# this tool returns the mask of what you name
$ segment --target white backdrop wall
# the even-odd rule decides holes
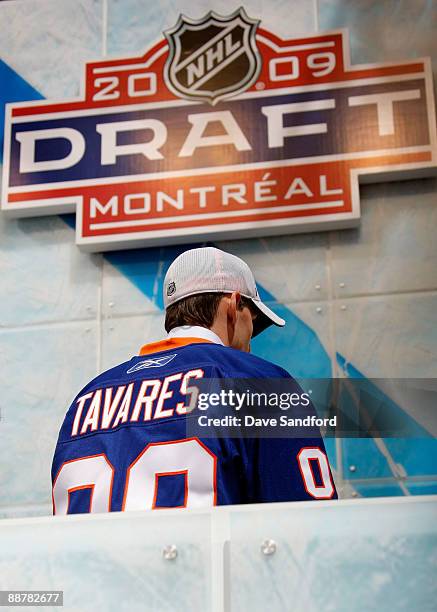
[[[163,272],[177,250],[165,248],[99,255],[82,254],[75,245],[71,223],[59,216],[11,221],[0,215],[0,516],[50,513],[50,464],[59,427],[69,403],[82,385],[103,369],[131,357],[143,343],[163,337],[163,315],[160,295]],[[244,258],[251,266],[267,300],[288,320],[286,330],[273,330],[254,342],[253,351],[282,365],[298,377],[339,376],[347,363],[366,377],[436,377],[437,368],[437,180],[432,178],[361,187],[362,220],[359,229],[272,238],[225,241],[217,245]],[[14,0],[0,2],[0,51],[1,103],[39,96],[58,101],[78,95],[85,60],[141,53],[175,23],[181,11],[196,19],[212,8],[221,14],[229,14],[239,5],[228,2],[123,0]],[[423,0],[373,0],[265,1],[247,0],[243,3],[249,15],[261,19],[262,26],[285,38],[343,27],[349,28],[353,63],[396,61],[431,55],[437,71],[437,3]],[[379,441],[361,440],[328,445],[340,487],[348,494],[368,495],[437,492],[436,450],[434,441],[388,443],[387,448],[409,474],[402,488],[392,474]],[[408,410],[397,397],[400,409]]]

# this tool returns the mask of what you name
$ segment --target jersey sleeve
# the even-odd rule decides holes
[[[313,426],[307,429],[288,430],[289,437],[260,437],[252,442],[252,463],[254,471],[252,485],[253,503],[333,499],[338,499],[334,480],[323,440],[320,430]],[[277,368],[279,376],[287,386],[300,394],[305,395],[297,382],[290,374],[281,368]],[[308,403],[298,415],[302,417],[309,416],[317,417],[317,412],[308,397]]]
[[[278,437],[276,432],[269,437],[268,432],[253,439],[246,439],[247,452],[247,486],[251,503],[296,501],[326,499],[337,499],[337,493],[324,443],[318,426],[293,430],[283,427],[284,437]],[[275,416],[280,420],[282,415],[286,417],[317,417],[317,413],[308,395],[304,393],[296,380],[285,369],[265,361],[261,366],[256,364],[252,373],[253,381],[257,381],[265,393],[273,392],[277,395],[282,392],[295,393],[302,397],[306,396],[306,402],[286,413],[276,409]],[[267,405],[259,408],[263,416],[267,416],[272,410]],[[254,409],[248,408],[249,412]]]
[[[253,498],[253,503],[332,499],[337,499],[337,494],[322,437],[314,438],[262,438],[253,441],[254,475],[252,488]]]

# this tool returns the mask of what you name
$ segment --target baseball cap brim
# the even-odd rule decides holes
[[[278,316],[260,300],[257,300],[253,298],[250,298],[257,311],[257,316],[253,323],[253,332],[252,337],[256,336],[263,331],[269,326],[273,324],[282,328],[285,324],[285,320]]]

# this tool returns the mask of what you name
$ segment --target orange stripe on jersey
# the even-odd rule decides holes
[[[213,343],[210,341],[205,339],[193,337],[177,338],[170,338],[160,341],[147,344],[141,347],[139,355],[143,355],[152,354],[158,352],[175,349],[187,345],[195,343]]]

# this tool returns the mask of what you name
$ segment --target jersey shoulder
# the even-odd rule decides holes
[[[77,395],[76,398],[81,396],[90,391],[96,388],[109,386],[118,382],[122,382],[126,379],[126,375],[132,361],[132,358],[131,360],[124,362],[106,370],[95,377],[84,386]]]
[[[246,353],[236,349],[216,344],[204,345],[204,357],[208,357],[211,363],[218,365],[223,372],[230,377],[278,378],[290,378],[290,374],[283,368],[269,361],[259,357],[251,353]],[[193,344],[191,349],[196,351]]]
[[[154,378],[157,374],[168,375],[177,371],[200,367],[206,368],[210,377],[249,378],[291,378],[290,374],[281,367],[260,357],[221,345],[201,342],[188,345],[175,349],[169,349],[144,356],[138,355],[103,372],[95,377],[77,394],[77,398],[97,388],[134,381],[140,378],[144,379],[149,377]],[[157,368],[147,368],[152,361],[156,361]],[[167,363],[166,357],[172,357]]]

